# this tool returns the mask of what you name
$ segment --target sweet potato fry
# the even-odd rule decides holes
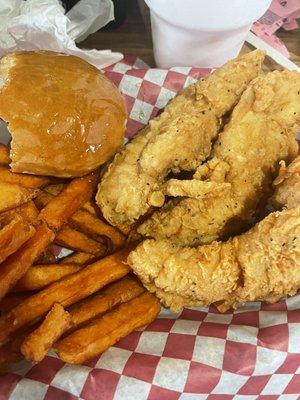
[[[46,317],[42,324],[25,339],[21,347],[21,352],[25,357],[29,361],[35,364],[41,361],[46,355],[48,351],[52,346],[55,341],[61,336],[70,325],[71,321],[70,315],[61,305],[56,303],[49,312]]]
[[[125,238],[118,230],[104,222],[95,215],[86,210],[87,203],[85,203],[81,210],[76,211],[70,218],[69,223],[80,231],[84,233],[93,237],[102,236],[107,236],[112,242],[115,247],[119,247],[124,244]],[[36,198],[35,202],[38,208],[43,208],[54,198],[52,194],[44,191],[41,191]],[[88,251],[83,249],[82,249],[84,251]]]
[[[89,200],[82,206],[82,210],[83,209],[87,211],[93,215],[95,216],[99,215],[97,213],[98,210],[100,213],[100,210],[94,201],[90,200]]]
[[[19,292],[39,290],[47,286],[52,283],[57,281],[66,276],[78,271],[84,267],[82,266],[71,264],[66,264],[62,265],[56,264],[50,264],[48,265],[37,265],[31,266],[27,272],[17,283],[13,290]]]
[[[113,244],[116,248],[122,246],[124,243],[125,239],[124,235],[119,232],[118,230],[104,222],[97,217],[91,214],[85,210],[79,210],[75,213],[74,213],[70,219],[70,223],[71,225],[84,233],[93,237],[96,236],[106,236],[111,240]]]
[[[126,303],[122,304],[112,311],[96,319],[88,325],[72,333],[68,336],[57,343],[54,347],[58,355],[62,360],[71,364],[80,364],[102,353],[116,342],[136,329],[152,322],[156,317],[160,310],[160,304],[158,299],[153,295],[149,293],[144,293]]]
[[[0,314],[3,315],[15,307],[31,295],[28,291],[27,293],[10,293],[3,298],[0,302]]]
[[[71,329],[77,327],[82,323],[90,320],[96,316],[105,312],[120,304],[128,301],[138,296],[146,290],[143,287],[136,278],[127,276],[112,284],[103,290],[98,294],[73,305],[69,310],[72,321]]]
[[[46,206],[49,202],[54,197],[59,193],[57,186],[62,186],[62,189],[66,185],[62,184],[60,185],[49,185],[42,191],[38,194],[35,200],[36,206],[40,209]],[[89,212],[93,215],[97,216],[97,212],[96,211],[97,207],[95,203],[93,201],[89,200],[82,206],[82,210],[83,209]]]
[[[9,155],[9,148],[5,145],[1,143],[0,144],[0,165],[8,165],[10,162],[11,161]]]
[[[93,255],[88,253],[82,252],[75,252],[59,260],[59,263],[62,264],[70,264],[83,265],[83,266],[87,265],[96,260],[96,257]]]
[[[4,212],[0,214],[0,223],[1,223],[9,218],[13,219],[16,214],[17,214],[21,216],[24,220],[30,223],[34,222],[36,220],[39,213],[33,201],[28,202],[10,210]]]
[[[90,238],[81,232],[75,230],[71,228],[67,225],[64,225],[61,229],[57,234],[55,238],[55,242],[60,245],[68,248],[74,250],[82,251],[93,255],[99,257],[103,257],[107,252],[107,247],[102,243],[94,240]]]
[[[9,222],[0,229],[0,264],[9,256],[20,248],[28,239],[34,235],[35,231],[34,227],[25,221],[20,215],[16,214],[14,218],[6,222]]]
[[[57,231],[61,228],[64,223],[68,220],[70,216],[82,206],[92,195],[97,183],[97,173],[92,173],[83,177],[74,179],[55,197],[40,211],[39,219],[44,221],[53,229]]]
[[[10,170],[9,169],[2,166],[0,166],[0,182],[4,182],[14,184],[16,184],[26,188],[40,188],[44,186],[48,183],[49,179],[45,177],[39,176],[30,175],[28,174],[14,173]]]
[[[16,215],[18,215],[25,221],[29,223],[34,223],[37,218],[39,214],[38,210],[34,204],[35,203],[31,200],[26,203],[11,210],[5,211],[2,213],[0,213],[0,225],[5,225],[6,221],[14,219]]]
[[[63,306],[66,307],[96,292],[105,286],[125,276],[130,270],[129,266],[124,263],[131,249],[127,248],[121,250],[94,263],[71,275],[67,276],[61,280],[52,284],[38,293],[30,297],[13,309],[7,314],[0,318],[0,342],[6,340],[10,334],[44,315],[50,310],[55,303],[59,303]]]
[[[16,184],[12,184],[4,182],[0,182],[0,212],[2,212],[11,209],[27,202],[33,198],[37,195],[38,191],[37,189],[28,189]]]
[[[15,253],[11,255],[1,264],[0,273],[0,299],[2,299],[8,292],[27,271],[33,263],[34,261],[54,239],[54,234],[43,221],[36,229],[36,231],[33,236],[18,249]]]

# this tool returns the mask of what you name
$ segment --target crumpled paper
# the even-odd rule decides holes
[[[64,9],[58,0],[0,0],[0,56],[16,51],[26,51],[47,50],[61,52],[78,56],[84,59],[95,66],[100,69],[120,61],[124,56],[120,53],[113,52],[110,50],[98,50],[94,49],[90,50],[79,49],[76,45],[75,41],[82,41],[90,34],[95,32],[114,18],[113,4],[111,0],[80,0],[66,15]]]

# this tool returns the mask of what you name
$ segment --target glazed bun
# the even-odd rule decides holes
[[[14,172],[37,174],[61,177],[71,177],[83,175],[96,168],[112,157],[123,142],[127,114],[124,101],[116,86],[96,68],[78,57],[52,52],[26,52],[9,54],[0,60],[0,117],[8,124],[8,128],[12,138],[10,156],[12,161],[10,165]]]

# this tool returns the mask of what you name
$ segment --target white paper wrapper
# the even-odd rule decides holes
[[[117,62],[123,58],[123,54],[112,52],[109,50],[87,50],[79,49],[74,42],[85,39],[91,33],[96,31],[113,19],[113,3],[109,0],[82,0],[65,15],[65,11],[58,0],[0,0],[0,56],[16,51],[43,50],[48,50],[72,54],[83,58],[100,69]]]

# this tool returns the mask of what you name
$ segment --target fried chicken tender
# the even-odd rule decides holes
[[[252,217],[259,203],[268,197],[271,192],[272,182],[278,169],[279,160],[291,161],[296,157],[298,146],[295,137],[296,130],[300,123],[300,73],[288,71],[275,71],[259,77],[252,82],[243,94],[233,112],[229,122],[214,145],[210,160],[197,168],[193,179],[189,181],[174,180],[166,184],[170,195],[176,183],[176,192],[180,194],[180,185],[184,192],[182,198],[169,201],[163,208],[157,211],[137,229],[140,234],[158,239],[169,239],[176,244],[185,245],[194,245],[204,243],[209,243],[219,238],[225,239],[232,235],[237,233],[246,226],[246,222]],[[195,183],[199,181],[209,186],[212,182],[230,184],[230,190],[213,190],[206,195],[195,198],[194,193]]]
[[[286,167],[286,165],[284,161],[281,162],[281,167],[278,176],[273,183],[273,185],[275,188],[275,192],[271,200],[272,204],[277,208],[281,207],[285,205],[289,208],[295,206],[300,203],[300,156],[298,156],[293,162]]]
[[[248,301],[261,300],[269,302],[274,302],[287,295],[294,295],[300,287],[300,200],[298,196],[298,200],[292,203],[294,207],[272,213],[246,233],[224,242],[215,242],[195,248],[177,246],[166,240],[158,240],[148,239],[141,243],[129,256],[127,261],[147,289],[157,295],[164,305],[175,311],[179,311],[186,306],[207,306],[211,304],[216,304],[220,311],[225,311],[231,307],[235,307],[237,303],[244,303]],[[294,199],[293,192],[298,183],[291,179],[296,172],[289,171],[289,179],[281,183],[287,194],[285,201],[286,205],[291,205],[290,198]],[[295,169],[292,164],[291,170]]]
[[[185,89],[167,105],[163,113],[156,118],[117,154],[104,175],[100,184],[96,200],[101,209],[104,216],[110,223],[125,232],[142,216],[146,214],[151,207],[160,207],[164,204],[165,198],[163,187],[164,181],[169,172],[192,171],[210,155],[212,142],[216,137],[220,128],[222,117],[232,109],[251,80],[259,74],[264,56],[263,52],[256,50],[229,62],[205,79],[194,84]]]

